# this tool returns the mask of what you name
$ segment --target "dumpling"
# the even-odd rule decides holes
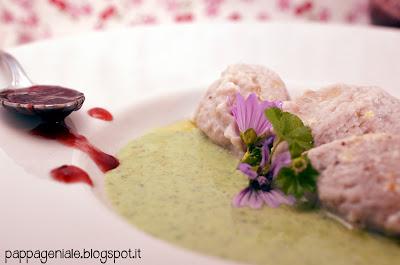
[[[400,134],[400,100],[392,96],[379,87],[353,86],[342,84],[337,84],[315,91],[307,91],[300,97],[292,101],[284,102],[283,109],[299,116],[305,124],[311,127],[316,146],[353,135],[360,135],[368,133],[385,133]]]
[[[237,64],[228,67],[221,75],[222,76],[210,86],[200,102],[194,116],[194,121],[200,130],[202,130],[213,142],[238,154],[243,153],[243,148],[235,122],[231,113],[231,109],[236,99],[236,95],[238,92],[245,98],[252,93],[257,94],[260,100],[288,100],[289,96],[284,83],[278,75],[272,71],[262,66],[257,65]]]

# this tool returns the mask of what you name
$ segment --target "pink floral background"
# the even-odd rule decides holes
[[[87,32],[93,30],[104,30],[123,26],[133,27],[144,24],[151,25],[170,23],[179,23],[224,22],[237,23],[255,21],[265,22],[271,20],[293,20],[297,19],[327,22],[369,24],[368,7],[368,0],[0,0],[0,48],[13,46],[37,40]]]

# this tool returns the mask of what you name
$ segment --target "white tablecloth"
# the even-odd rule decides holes
[[[369,23],[368,12],[368,0],[220,0],[0,0],[0,48],[8,47],[41,39],[85,32],[92,30],[101,30],[125,26],[134,26],[142,24],[215,22],[228,21],[239,23],[243,21],[259,21],[301,19],[328,22],[351,23]]]

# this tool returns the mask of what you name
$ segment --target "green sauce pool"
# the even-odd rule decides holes
[[[252,264],[295,265],[344,265],[361,264],[392,265],[400,262],[400,246],[398,242],[362,231],[351,231],[316,211],[305,212],[286,207],[274,209],[263,207],[260,211],[246,208],[232,208],[231,203],[233,196],[247,185],[246,178],[236,170],[238,160],[225,150],[213,144],[196,128],[189,122],[182,122],[156,130],[133,141],[121,150],[118,157],[122,165],[106,174],[105,185],[106,193],[114,209],[133,225],[154,236],[185,248],[209,255]]]

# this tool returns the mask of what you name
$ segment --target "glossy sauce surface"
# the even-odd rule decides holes
[[[26,88],[18,89],[11,89],[5,90],[0,92],[0,98],[9,102],[23,104],[42,105],[63,104],[77,100],[79,98],[83,97],[83,93],[75,90],[58,86],[51,86],[39,85]]]
[[[82,169],[78,167],[71,165],[63,165],[63,166],[53,169],[50,173],[53,179],[60,182],[67,183],[85,183],[89,185],[89,186],[93,186],[93,183],[88,174]]]
[[[103,108],[95,107],[97,108],[93,108],[89,110],[88,109],[88,114],[92,117],[98,119],[106,121],[112,121],[113,119],[113,117],[111,113],[107,110]]]
[[[121,162],[120,166],[106,174],[105,185],[106,193],[115,210],[133,225],[154,236],[185,248],[203,253],[246,263],[276,265],[342,265],[369,264],[390,265],[397,264],[400,259],[400,246],[398,242],[362,231],[351,231],[317,211],[302,211],[287,207],[273,209],[265,207],[260,210],[254,210],[246,208],[233,208],[231,204],[233,196],[247,185],[246,178],[235,170],[238,160],[225,150],[212,143],[197,129],[190,122],[182,122],[170,127],[158,129],[135,140],[122,149],[118,156]]]

